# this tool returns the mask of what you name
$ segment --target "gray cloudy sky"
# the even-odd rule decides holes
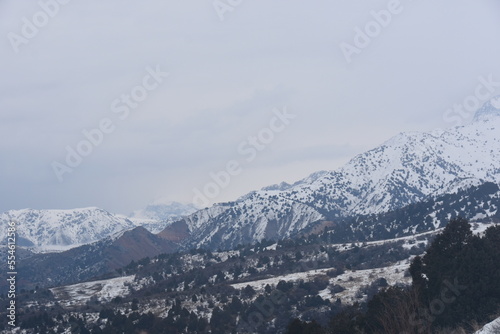
[[[192,201],[195,188],[202,190],[211,179],[209,173],[224,170],[228,161],[237,160],[241,169],[211,202],[231,200],[252,190],[283,181],[293,182],[317,170],[335,169],[355,155],[373,147],[401,131],[421,131],[454,125],[443,119],[446,110],[465,101],[473,102],[480,76],[500,81],[500,3],[496,0],[399,1],[319,0],[315,1],[291,0],[219,0],[217,13],[212,0],[186,1],[159,0],[139,1],[54,0],[28,1],[5,0],[0,2],[0,211],[30,207],[51,209],[98,206],[113,212],[128,213],[160,197],[186,202]],[[54,162],[66,165],[67,147],[85,149],[83,131],[97,128],[103,119],[112,128],[81,162],[59,180],[53,170]],[[275,115],[272,110],[285,108],[296,117],[270,139],[269,125]],[[248,136],[260,134],[267,140],[263,150],[251,156]],[[157,68],[170,74],[158,84],[147,73]],[[340,45],[354,47],[358,46],[348,63]],[[142,102],[129,101],[130,107],[119,99],[132,93]],[[368,31],[371,37],[356,37],[355,27]],[[376,23],[372,10],[378,12],[383,25]],[[479,101],[489,94],[488,88],[483,86]],[[455,112],[447,114],[446,119],[460,119]]]

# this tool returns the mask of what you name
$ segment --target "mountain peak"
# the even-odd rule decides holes
[[[262,188],[261,190],[264,191],[283,191],[288,189],[292,186],[286,182],[285,183],[284,181],[279,184],[276,184]]]
[[[493,117],[500,117],[500,95],[498,95],[493,98],[483,104],[483,105],[476,113],[474,117],[473,122],[481,121],[485,121],[492,118]]]
[[[157,199],[143,209],[134,211],[133,213],[129,215],[130,218],[145,219],[149,219],[161,221],[163,220],[176,219],[180,217],[188,215],[198,210],[199,209],[192,204],[185,204],[164,199]]]

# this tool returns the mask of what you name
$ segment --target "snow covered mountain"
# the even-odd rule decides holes
[[[137,226],[143,226],[151,232],[153,233],[157,233],[163,230],[168,224],[185,216],[192,214],[198,210],[193,204],[183,204],[178,202],[170,201],[163,199],[159,199],[148,205],[143,209],[135,211],[127,217],[129,219],[134,222]]]
[[[65,210],[38,210],[28,209],[8,211],[0,214],[0,223],[6,226],[9,221],[14,220],[18,222],[17,229],[18,246],[28,247],[34,252],[47,252],[62,251],[101,240],[122,231],[128,230],[141,226],[153,233],[158,233],[175,220],[194,212],[196,208],[192,205],[186,205],[174,202],[166,202],[156,201],[140,211],[136,211],[129,217],[121,215],[116,215],[95,207]],[[0,240],[4,240],[8,230],[3,228],[0,232]]]
[[[229,248],[241,243],[257,241],[266,238],[282,238],[292,235],[313,222],[320,220],[387,212],[433,197],[489,182],[500,183],[500,96],[487,102],[476,114],[472,123],[454,128],[423,133],[415,132],[399,134],[376,148],[355,157],[339,170],[318,172],[291,185],[284,183],[250,193],[233,202],[217,204],[188,216],[177,223],[177,229],[181,225],[190,232],[186,247],[218,247]],[[159,235],[167,235],[171,232],[168,228]]]
[[[9,211],[0,215],[0,222],[5,223],[12,219],[22,222],[18,227],[19,245],[32,247],[36,251],[56,251],[94,242],[120,231],[142,226],[151,231],[170,241],[182,243],[183,247],[231,248],[241,243],[248,243],[270,238],[277,239],[291,236],[318,221],[327,220],[340,220],[346,217],[382,213],[396,210],[407,205],[489,182],[500,184],[500,96],[486,103],[476,114],[471,124],[446,130],[437,130],[427,133],[401,133],[378,147],[355,157],[343,167],[335,171],[323,171],[315,173],[293,184],[283,183],[252,192],[230,203],[221,203],[197,212],[195,206],[163,201],[157,201],[127,217],[114,215],[98,208],[66,210],[26,210]],[[0,238],[5,239],[6,230],[0,233]]]
[[[168,220],[181,217],[186,216],[195,212],[199,209],[192,204],[183,204],[178,202],[170,201],[163,199],[159,199],[148,205],[143,209],[134,211],[133,213],[128,216],[131,218],[141,219],[160,220]]]
[[[38,252],[59,251],[66,250],[84,244],[92,243],[121,231],[131,229],[137,226],[131,220],[124,218],[118,217],[104,210],[93,207],[88,208],[65,210],[35,210],[31,209],[15,210],[8,211],[0,214],[0,224],[6,226],[9,221],[13,220],[17,221],[18,245],[29,247]],[[0,230],[0,241],[6,238],[7,229]]]

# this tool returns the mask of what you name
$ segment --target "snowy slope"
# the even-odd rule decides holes
[[[324,209],[339,216],[385,212],[416,202],[430,195],[439,195],[469,185],[477,185],[486,181],[500,183],[500,109],[494,108],[490,101],[477,114],[473,123],[445,131],[439,130],[428,133],[401,133],[374,149],[359,155],[339,170],[326,173],[310,182],[300,182],[285,191],[261,191],[256,194],[261,197],[276,195],[293,199],[302,203],[307,203],[319,209]]]
[[[31,209],[15,210],[8,211],[0,214],[0,222],[4,227],[11,220],[17,221],[18,245],[32,247],[34,251],[42,252],[53,251],[61,251],[100,240],[124,230],[132,229],[136,226],[133,222],[125,218],[118,217],[104,210],[94,207],[77,209],[67,210],[35,210]],[[0,229],[0,239],[5,240],[7,229]]]
[[[473,122],[467,125],[446,130],[437,130],[427,133],[401,133],[379,146],[355,157],[343,167],[336,171],[318,172],[291,185],[283,183],[252,192],[231,203],[218,204],[193,214],[183,220],[192,234],[189,246],[202,247],[231,247],[241,243],[257,241],[263,238],[280,238],[288,236],[316,221],[326,219],[334,220],[341,217],[387,212],[433,197],[460,190],[489,181],[500,184],[500,106],[496,98],[484,105],[477,113]]]
[[[496,334],[500,333],[500,318],[497,318],[497,319],[491,322],[486,325],[480,330],[474,333],[475,334]]]
[[[195,247],[222,248],[228,249],[236,246],[265,238],[280,238],[291,235],[307,226],[311,222],[323,219],[322,215],[310,206],[287,199],[262,198],[250,196],[251,197],[229,204],[220,204],[200,211],[183,219],[191,231],[190,242],[185,244],[188,247]]]

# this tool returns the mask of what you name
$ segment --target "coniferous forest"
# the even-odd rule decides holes
[[[412,281],[411,286],[394,286],[388,287],[379,292],[365,305],[356,305],[347,307],[331,318],[329,325],[324,328],[315,322],[303,322],[297,319],[293,320],[287,328],[287,334],[360,333],[433,333],[437,332],[450,333],[460,330],[472,330],[475,324],[485,322],[500,309],[500,226],[488,228],[483,236],[472,235],[469,223],[461,218],[451,221],[440,235],[438,235],[422,257],[416,256],[411,263],[410,270]]]
[[[454,219],[439,233],[429,235],[428,246],[423,248],[424,238],[406,245],[397,240],[374,243],[331,244],[326,231],[317,235],[274,242],[265,240],[257,244],[242,246],[231,252],[214,252],[196,249],[186,253],[167,254],[132,262],[115,273],[124,276],[135,275],[135,280],[130,287],[132,294],[115,297],[107,302],[101,301],[94,297],[82,304],[65,304],[58,290],[38,288],[20,293],[19,302],[23,306],[19,315],[21,328],[28,333],[66,333],[69,327],[71,333],[190,333],[280,333],[291,334],[424,333],[472,333],[481,325],[498,316],[500,306],[500,226],[494,224],[481,233],[473,233],[471,225],[463,218]],[[410,258],[411,262],[401,279],[388,283],[388,271],[372,277],[380,269]],[[300,275],[311,270],[322,271],[311,279],[286,280],[291,275]],[[357,284],[355,273],[370,273],[371,285]],[[355,292],[354,302],[349,302],[346,293],[350,283],[360,288]],[[251,283],[275,277],[275,284],[269,282],[262,290]],[[325,297],[324,291],[329,291],[330,298]],[[75,290],[80,295],[85,291]],[[166,310],[163,315],[157,310]]]

